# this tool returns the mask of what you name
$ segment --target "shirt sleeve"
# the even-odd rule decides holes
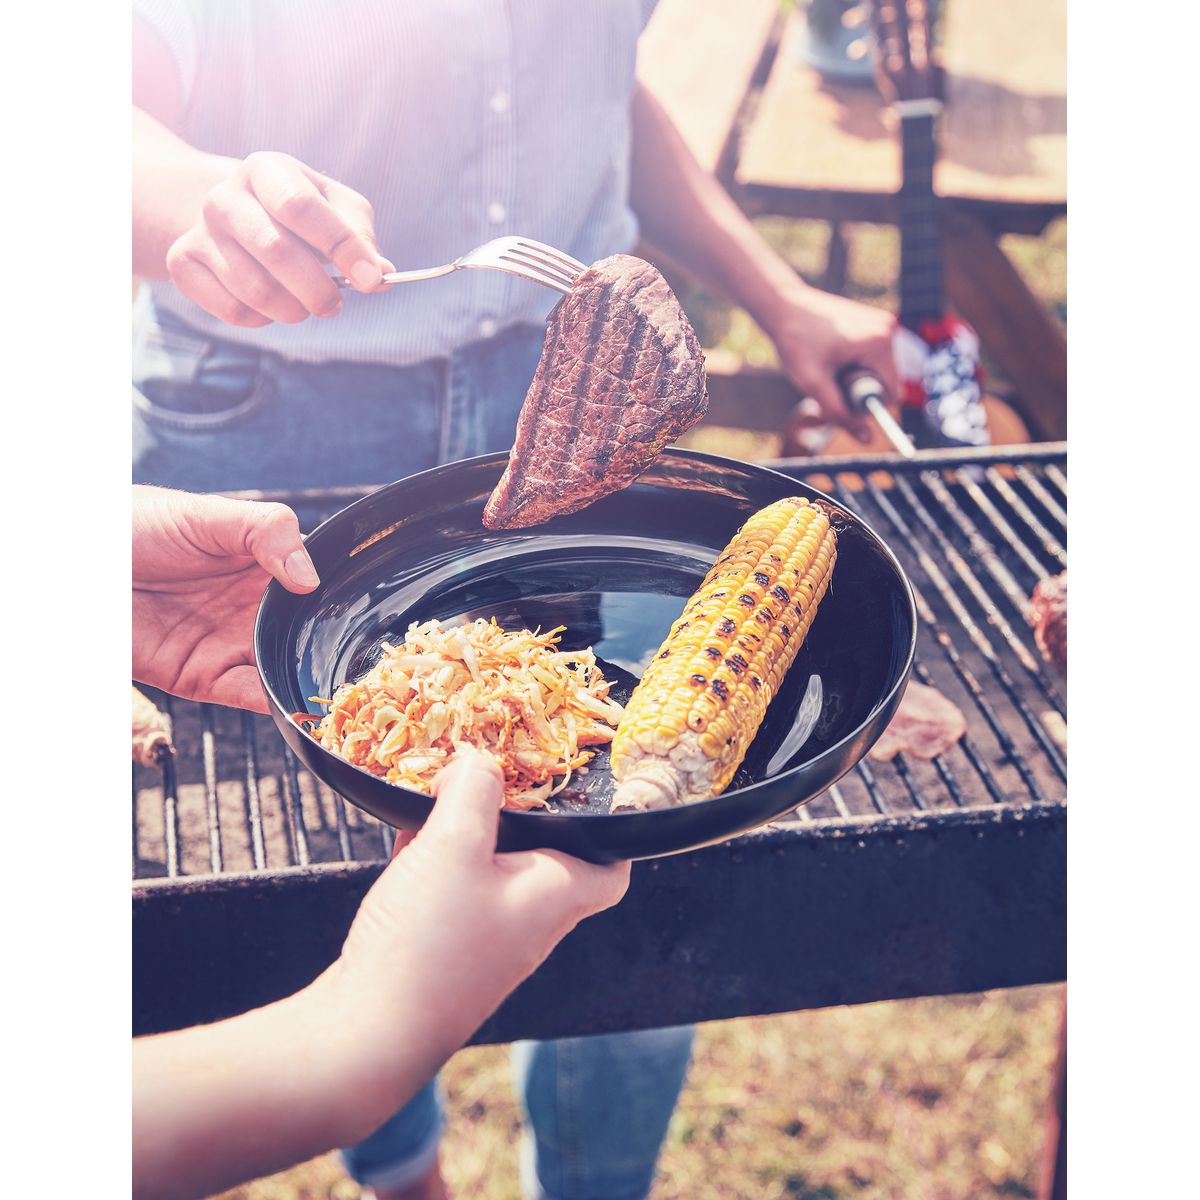
[[[640,0],[641,14],[641,28],[643,32],[648,24],[656,9],[658,4],[658,0]]]
[[[179,73],[183,105],[189,104],[195,80],[198,48],[197,21],[186,0],[133,0],[133,13],[144,20],[163,41],[173,58]]]

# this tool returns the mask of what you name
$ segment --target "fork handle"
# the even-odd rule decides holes
[[[430,268],[384,273],[381,282],[389,284],[424,280],[436,278],[449,274],[458,269],[458,262]],[[350,288],[354,286],[349,279],[340,275],[335,275],[331,277],[336,286],[340,288]]]

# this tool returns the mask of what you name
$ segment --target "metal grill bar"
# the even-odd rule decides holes
[[[972,698],[1008,759],[1015,767],[1030,795],[1036,800],[1044,800],[1044,795],[1022,757],[985,696],[980,684],[963,660],[949,633],[935,615],[917,584],[910,577],[919,618],[928,626],[956,674]],[[884,514],[890,517],[894,514],[893,522],[902,535],[907,534],[911,544],[912,537],[901,517],[888,503]],[[941,572],[918,545],[914,550],[927,574],[930,568],[939,576]],[[835,482],[832,494],[848,507],[853,507],[843,489]],[[983,639],[982,652],[986,660],[991,653],[991,646]]]
[[[243,713],[241,722],[245,754],[245,778],[246,816],[254,867],[257,871],[265,868],[266,856],[258,778],[257,757],[253,724],[249,713]]]
[[[890,815],[891,809],[879,789],[875,774],[868,762],[864,759],[857,764],[855,772],[862,780],[867,790],[869,797],[877,812],[883,815]]]
[[[1065,570],[1067,564],[1066,553],[1058,540],[1035,515],[1025,502],[996,469],[988,469],[987,479],[1014,511],[1025,523],[1034,534],[1037,544]]]
[[[969,732],[957,743],[982,781],[994,803],[1002,803],[1006,798],[988,768],[986,762],[979,753]],[[953,799],[961,806],[964,802],[960,791],[943,757],[938,755],[932,761],[946,783]],[[918,680],[926,686],[935,687],[935,682],[927,669],[918,658],[914,663],[914,673]]]
[[[353,855],[351,847],[346,812],[345,802],[341,797],[336,795],[323,783],[318,783],[318,794],[329,803],[334,810],[335,816],[337,842],[341,860],[348,862],[353,860]]]
[[[1029,597],[1005,565],[988,538],[981,531],[976,523],[958,503],[949,489],[938,474],[928,473],[921,477],[967,541],[973,554],[980,559],[1017,611],[1024,615]],[[976,481],[967,472],[952,476],[989,520],[1007,548],[1013,551],[1037,580],[1050,573],[1036,558],[1007,521],[986,496]],[[980,498],[988,508],[980,506]]]
[[[1062,504],[1066,504],[1067,486],[1067,480],[1058,466],[1053,463],[1048,463],[1045,470],[1045,475],[1059,490],[1062,500]],[[1060,508],[1061,522],[1066,525],[1066,516],[1065,509]],[[1021,468],[1017,468],[1019,474]]]
[[[202,751],[205,785],[206,810],[210,845],[210,862],[213,873],[220,874],[223,869],[220,816],[218,793],[215,732],[212,706],[204,705],[201,710],[202,730]]]
[[[1064,781],[1066,777],[1065,762],[1033,712],[1028,708],[990,642],[977,625],[955,593],[939,567],[916,539],[909,525],[878,487],[867,480],[867,491],[908,544],[907,549],[916,556],[925,574],[951,610],[973,644],[986,661],[994,677]],[[1019,760],[1014,747],[1011,751],[1015,762]]]
[[[1010,466],[1014,464],[1051,464],[1066,458],[1066,442],[1044,444],[941,449],[921,451],[918,458],[908,460],[891,453],[866,454],[855,456],[817,456],[777,460],[769,465],[788,474],[806,476],[820,473],[882,470],[894,476],[944,467],[954,469],[969,465],[978,465],[985,468],[997,465]],[[288,490],[242,490],[222,493],[236,498],[276,502],[325,510],[330,514],[367,495],[377,487],[391,481],[380,481],[379,485]]]
[[[845,819],[849,819],[852,815],[845,801],[844,795],[838,785],[834,784],[830,788],[828,792],[833,802],[839,817]]]
[[[282,778],[283,792],[285,800],[284,807],[294,862],[300,866],[307,866],[310,861],[309,846],[300,797],[300,787],[295,756],[289,751],[284,752],[284,770]]]
[[[1061,503],[1053,497],[1037,477],[1022,466],[1016,466],[1014,470],[1018,478],[1058,524],[1065,530],[1067,523],[1067,514]],[[1065,502],[1066,482],[1059,472],[1056,483],[1060,483],[1060,491]],[[1051,466],[1046,467],[1045,477],[1052,480]]]
[[[163,814],[164,842],[166,869],[168,877],[175,877],[179,874],[178,851],[178,794],[175,759],[169,756],[163,764]],[[174,735],[174,703],[168,695],[164,700],[162,712],[167,716],[172,739]]]
[[[903,783],[915,807],[920,810],[928,811],[930,806],[924,799],[913,781],[909,768],[903,753],[897,753],[892,760],[892,764]]]
[[[1024,566],[1039,580],[1049,575],[1049,571],[1037,558],[997,508],[980,485],[974,479],[960,479],[966,494],[1004,541],[1018,555]]]
[[[907,479],[897,478],[896,485],[921,523],[984,613],[990,626],[998,630],[1014,652],[1022,667],[1060,714],[1065,712],[1065,705],[1029,647],[1017,634],[983,587],[967,562],[942,531]],[[1018,611],[1022,613],[1027,598],[975,527],[961,511],[940,479],[931,472],[922,477],[953,518],[956,512],[972,546],[991,575],[1013,602]]]

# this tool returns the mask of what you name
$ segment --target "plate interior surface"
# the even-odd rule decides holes
[[[776,806],[775,816],[833,783],[882,732],[881,713],[896,706],[911,660],[914,626],[911,595],[899,567],[871,529],[822,494],[772,471],[692,452],[670,451],[633,486],[570,516],[530,530],[488,531],[481,524],[483,506],[506,461],[504,454],[457,463],[390,485],[332,518],[308,539],[323,586],[309,597],[294,597],[273,583],[264,602],[258,629],[259,662],[279,719],[288,713],[325,711],[310,698],[331,695],[339,684],[363,674],[379,657],[381,641],[400,641],[411,622],[437,619],[445,623],[493,617],[505,628],[563,628],[563,648],[593,647],[615,698],[624,703],[677,616],[723,547],[750,513],[786,495],[806,495],[824,500],[839,514],[838,558],[829,592],[733,783],[723,796],[685,809],[720,808],[724,825],[737,824],[735,800],[792,777],[796,784],[748,806],[747,817]],[[607,814],[613,790],[606,747],[547,813],[503,814],[525,824]],[[321,771],[309,752],[300,757],[352,801],[380,814],[380,790],[418,796],[351,767],[363,782],[349,793],[344,762],[334,778]],[[606,826],[680,811],[606,816]],[[805,768],[825,759],[830,768],[804,779]],[[301,735],[320,759],[334,757]],[[853,757],[846,766],[838,752],[849,743]],[[280,728],[297,749],[284,719]],[[392,813],[393,824],[412,823]]]

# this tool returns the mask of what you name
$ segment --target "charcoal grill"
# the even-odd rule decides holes
[[[1066,716],[1063,683],[1041,660],[1022,614],[1035,583],[1066,568],[1066,447],[1061,443],[1033,447],[923,452],[913,461],[893,456],[784,460],[770,465],[831,494],[874,526],[898,555],[914,586],[920,625],[914,679],[938,688],[964,709],[969,732],[950,752],[929,763],[900,755],[890,763],[865,761],[817,800],[764,829],[688,855],[636,864],[628,900],[577,929],[476,1035],[477,1042],[596,1033],[851,1003],[1054,981],[1065,978],[1066,760],[1055,731]],[[343,801],[299,767],[268,718],[154,696],[172,719],[178,755],[162,769],[133,768],[134,1033],[154,1032],[217,1019],[288,994],[313,979],[335,956],[359,902],[390,852],[391,830]],[[371,489],[270,494],[311,518],[335,511]]]

